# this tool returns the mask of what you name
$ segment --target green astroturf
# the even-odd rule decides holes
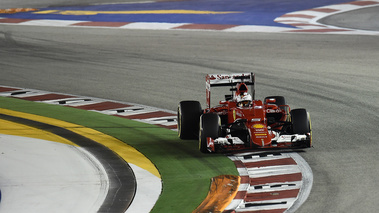
[[[0,97],[0,108],[2,108],[39,115],[57,119],[77,124],[94,129],[114,137],[132,146],[141,152],[155,164],[161,175],[163,184],[163,188],[162,193],[152,211],[156,213],[165,212],[191,212],[201,203],[208,193],[211,178],[216,176],[229,174],[234,175],[239,175],[233,162],[224,155],[220,154],[203,154],[198,149],[198,142],[193,140],[185,141],[179,139],[176,132],[148,124],[138,122],[114,116],[106,115],[94,112],[54,105],[38,103],[11,98]]]

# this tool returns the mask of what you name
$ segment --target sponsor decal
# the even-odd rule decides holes
[[[279,109],[267,109],[266,112],[269,113],[279,113],[282,111]]]
[[[236,114],[239,118],[244,117],[242,113],[240,111],[236,111]]]
[[[238,115],[238,118],[242,118],[243,116],[243,114],[239,111],[235,111],[237,110],[233,109],[233,119],[236,120]]]
[[[246,74],[238,75],[226,75],[218,74],[216,75],[210,75],[209,79],[212,80],[220,80],[231,79],[235,79],[237,77],[247,76],[250,77],[250,74],[244,75]]]
[[[255,129],[264,129],[265,126],[262,124],[254,124],[252,127]]]

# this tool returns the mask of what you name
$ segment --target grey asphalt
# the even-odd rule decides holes
[[[319,22],[325,24],[340,27],[354,29],[366,30],[373,31],[379,31],[379,8],[378,6],[376,7],[372,7],[356,10],[355,10],[326,17],[323,19],[319,20]]]
[[[284,95],[292,108],[305,108],[311,113],[314,141],[314,147],[300,154],[311,166],[314,176],[314,184],[309,198],[297,212],[375,212],[379,207],[377,200],[379,185],[377,180],[379,168],[378,161],[379,144],[377,140],[379,116],[379,86],[379,36],[338,35],[243,33],[209,32],[172,30],[168,31],[66,28],[60,27],[35,27],[0,25],[0,85],[5,85],[61,92],[144,104],[171,110],[175,110],[179,101],[187,99],[199,100],[205,105],[205,73],[256,72],[256,94],[259,99],[273,95]]]

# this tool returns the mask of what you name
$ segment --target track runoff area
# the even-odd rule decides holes
[[[168,159],[171,152],[178,153],[172,146],[183,145],[189,150],[193,152],[190,157],[197,161],[195,167],[199,167],[199,163],[219,162],[219,167],[226,164],[234,169],[227,169],[219,173],[210,173],[202,182],[205,197],[198,196],[194,191],[180,194],[185,194],[188,199],[192,196],[197,197],[197,203],[193,201],[188,210],[210,209],[227,212],[236,210],[247,211],[295,211],[307,198],[310,192],[313,181],[312,172],[307,163],[296,152],[280,152],[276,151],[248,152],[225,156],[221,155],[214,156],[210,159],[198,151],[197,143],[186,143],[180,142],[176,135],[176,117],[176,113],[151,107],[100,99],[48,92],[3,86],[0,92],[0,96],[15,98],[7,105],[3,101],[1,113],[3,122],[17,122],[5,116],[22,117],[28,120],[33,120],[63,128],[96,141],[101,141],[101,137],[109,137],[115,129],[130,130],[127,136],[126,143],[131,143],[130,135],[137,140],[139,136],[132,131],[141,130],[134,125],[149,125],[143,128],[150,134],[162,134],[158,129],[166,129],[170,138],[164,141],[172,150],[162,150],[160,158],[155,161],[148,149],[143,155],[131,147],[114,138],[102,140],[108,142],[104,145],[121,156],[127,156],[124,160],[130,165],[135,175],[137,189],[135,199],[125,198],[123,203],[131,203],[127,212],[131,212],[137,208],[139,212],[149,212],[150,210],[160,212],[168,206],[167,202],[174,202],[175,197],[161,192],[161,177],[165,187],[178,187],[176,191],[185,185],[185,181],[180,181],[181,187],[175,183],[165,182],[165,167],[172,167],[173,163],[168,161],[169,165],[161,164],[162,158]],[[95,168],[104,168],[96,170],[98,179],[93,181],[96,187],[90,187],[86,190],[98,191],[102,196],[97,197],[97,206],[106,205],[120,207],[107,201],[105,194],[112,194],[98,185],[108,185],[108,190],[112,185],[111,181],[105,177],[110,176],[106,169],[101,162],[102,154],[97,155],[85,149],[93,145],[73,144],[73,135],[65,139],[63,133],[63,143],[70,144],[70,150],[85,153],[78,155],[88,159],[95,159],[100,158],[100,160],[91,160],[91,163],[100,161]],[[102,117],[121,119],[123,124],[126,120],[138,121],[130,126],[105,127],[106,123],[99,124],[93,119],[81,125],[73,124],[83,122],[82,110],[76,111],[72,108],[88,110],[91,115],[95,114]],[[29,114],[3,108],[14,108],[14,101],[22,101],[22,100],[37,102],[54,108],[55,113],[42,113],[41,104]],[[33,114],[46,114],[51,117],[63,118],[67,120],[68,113],[75,117],[74,122],[68,123],[50,118],[37,116]],[[26,107],[20,107],[19,111],[28,111],[24,101],[16,105]],[[41,127],[42,124],[18,123],[18,125]],[[173,178],[182,176],[183,170],[176,174],[169,171]],[[43,133],[50,133],[52,127],[44,127]],[[134,141],[133,147],[143,146],[142,142]],[[42,135],[37,133],[24,132],[20,135]],[[56,106],[61,110],[65,109],[63,114],[56,110]],[[163,197],[162,205],[158,200],[159,196]],[[49,141],[56,141],[56,139],[40,138]],[[172,144],[168,144],[167,140],[174,140]],[[15,127],[9,130],[22,129],[23,128]],[[90,124],[93,128],[83,127]],[[188,171],[196,169],[188,167]],[[188,174],[190,182],[194,182]],[[156,140],[150,137],[146,140]],[[182,154],[183,160],[187,154]],[[173,161],[179,161],[175,156]],[[136,187],[132,184],[126,187]],[[183,208],[178,203],[178,209]],[[156,201],[158,206],[153,208]],[[226,191],[219,191],[222,187]],[[156,166],[160,172],[157,174]],[[155,166],[148,160],[151,159]],[[229,188],[217,186],[229,186]],[[123,150],[121,155],[119,150]],[[187,165],[177,165],[186,167]],[[163,201],[167,197],[168,201]],[[66,106],[59,107],[55,105]]]
[[[125,212],[126,208],[132,211],[149,211],[154,205],[161,191],[161,182],[160,175],[155,166],[142,154],[130,146],[121,141],[93,129],[51,118],[0,108],[0,141],[2,148],[2,160],[0,164],[2,175],[1,188],[3,195],[1,209],[7,212],[19,212],[27,208],[29,212],[44,212],[59,208],[63,212],[71,211],[80,212],[94,211],[109,212]],[[143,201],[144,205],[133,205],[132,201],[137,204]],[[149,194],[142,193],[149,190]],[[57,205],[62,202],[66,205]]]

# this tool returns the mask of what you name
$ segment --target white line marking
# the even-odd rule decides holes
[[[250,178],[254,178],[267,177],[275,175],[284,175],[289,174],[300,173],[301,172],[298,166],[296,165],[286,165],[282,166],[275,166],[261,167],[257,168],[257,167],[252,168],[248,168],[248,170]]]
[[[298,189],[302,186],[302,181],[295,181],[293,182],[273,183],[262,185],[250,186],[247,192],[251,194],[255,193],[270,192],[281,191],[285,190]],[[260,188],[257,188],[258,187]]]
[[[70,25],[83,22],[84,21],[77,21],[59,20],[46,20],[40,19],[42,20],[33,20],[21,23],[23,24],[21,25],[38,26],[70,26]]]
[[[144,29],[161,30],[170,29],[181,26],[184,24],[182,23],[166,23],[148,22],[134,22],[136,23],[131,23],[120,27],[120,28],[129,29]]]

